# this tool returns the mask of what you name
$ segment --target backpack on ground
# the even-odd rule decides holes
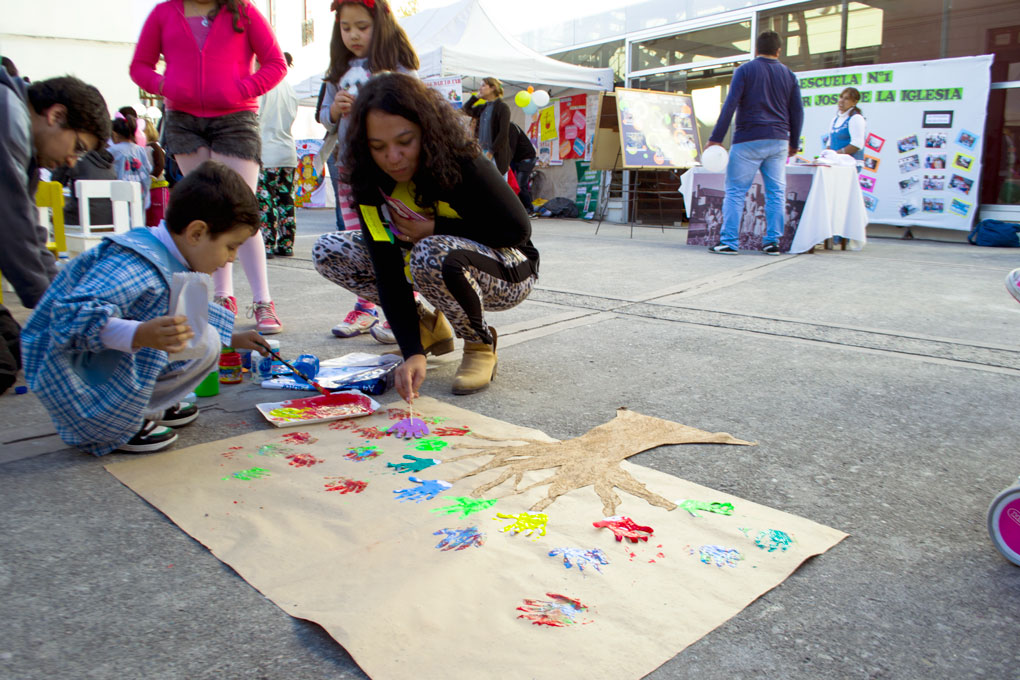
[[[1020,237],[1017,232],[1020,228],[1020,224],[991,219],[985,219],[976,224],[968,237],[968,241],[972,244],[980,246],[1003,247],[1020,247]]]

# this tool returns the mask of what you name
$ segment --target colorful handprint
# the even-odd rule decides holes
[[[517,514],[511,514],[497,513],[496,518],[503,519],[512,519],[516,521],[506,526],[501,529],[502,532],[510,532],[514,534],[522,533],[527,536],[530,536],[536,532],[538,532],[536,537],[545,536],[548,519],[547,515],[543,513],[531,513],[524,512]]]
[[[381,452],[376,446],[363,446],[351,448],[345,455],[345,459],[357,462],[362,462],[379,456]]]
[[[435,547],[441,551],[461,550],[471,547],[481,547],[484,543],[484,535],[479,531],[477,527],[474,526],[463,529],[453,529],[447,528],[434,532],[435,536],[443,535],[444,537]]]
[[[420,503],[423,500],[429,500],[434,498],[439,493],[450,489],[452,485],[448,482],[441,480],[422,480],[416,477],[412,476],[407,479],[412,482],[418,484],[418,486],[404,489],[394,490],[393,493],[397,494],[397,499],[402,502],[413,500]]]
[[[394,468],[396,472],[400,473],[411,472],[419,472],[432,466],[440,464],[441,460],[430,458],[419,458],[413,455],[404,455],[403,458],[412,462],[387,463],[387,467]]]
[[[479,512],[494,505],[498,499],[477,499],[461,496],[463,497],[443,497],[455,501],[455,504],[438,508],[434,508],[431,512],[438,512],[446,514],[453,514],[462,513],[461,517],[466,517],[474,513]]]
[[[758,531],[754,539],[756,545],[760,548],[769,552],[773,552],[777,550],[785,553],[795,541],[792,536],[781,530],[768,529]],[[739,530],[750,538],[750,533],[751,529],[742,528]]]
[[[649,536],[655,532],[651,527],[638,525],[629,517],[619,516],[614,516],[592,523],[597,528],[609,528],[613,533],[617,542],[619,542],[626,538],[633,543],[640,541],[647,541]]]
[[[581,548],[557,548],[548,552],[550,557],[562,556],[563,563],[565,568],[569,569],[576,565],[579,571],[583,572],[586,566],[592,566],[597,571],[601,572],[600,565],[609,565],[608,559],[604,552],[600,549],[596,548],[585,550]]]
[[[425,422],[418,418],[405,418],[390,426],[386,431],[399,439],[418,439],[429,434],[429,429]]]
[[[545,625],[555,627],[564,627],[581,623],[586,624],[592,621],[579,621],[578,617],[581,612],[587,611],[588,607],[578,600],[554,593],[546,593],[553,600],[524,599],[524,605],[516,609],[525,612],[517,617],[528,620],[534,625]]]
[[[702,545],[699,549],[699,558],[702,563],[707,564],[713,564],[718,567],[728,566],[732,568],[736,567],[738,562],[743,559],[738,550],[727,548],[717,545]]]
[[[292,453],[286,456],[289,465],[296,467],[310,467],[318,463],[323,462],[323,459],[318,458],[311,454],[307,453]]]
[[[364,491],[367,486],[367,482],[363,481],[350,479],[342,477],[326,477],[327,481],[324,485],[327,492],[339,492],[340,494],[357,493]]]
[[[306,432],[291,432],[283,435],[282,438],[286,441],[293,444],[312,444],[319,440]]]
[[[692,500],[685,500],[678,502],[678,507],[683,509],[695,517],[700,517],[697,511],[709,512],[729,516],[733,514],[734,508],[733,503],[723,502],[708,502]]]
[[[259,479],[270,476],[270,472],[265,469],[256,467],[251,468],[233,473],[227,477],[222,478],[223,480],[236,479],[245,481],[249,481]]]
[[[426,438],[414,443],[413,448],[420,451],[440,451],[448,445],[448,443],[439,439],[433,438]],[[408,444],[410,447],[412,444]]]

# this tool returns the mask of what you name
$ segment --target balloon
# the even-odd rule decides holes
[[[528,103],[528,105],[523,108],[524,113],[530,115],[537,113],[539,107],[535,103],[533,100]]]
[[[515,95],[514,101],[519,107],[524,108],[528,106],[531,101],[531,93],[522,90]]]
[[[529,94],[533,94],[535,90],[534,86],[529,85],[527,88],[527,90]]]
[[[711,146],[702,153],[701,163],[703,168],[709,172],[716,173],[724,172],[726,168],[728,160],[728,152],[724,147],[718,146]]]
[[[548,105],[550,98],[548,92],[543,90],[536,90],[531,97],[532,102],[539,108],[542,108]]]

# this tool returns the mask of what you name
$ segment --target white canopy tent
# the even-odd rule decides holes
[[[530,85],[551,90],[553,97],[565,90],[613,90],[613,71],[609,68],[591,68],[567,64],[542,55],[500,30],[478,0],[463,0],[454,4],[422,12],[400,20],[422,62],[418,74],[423,78],[434,76],[463,76],[468,80],[466,87],[473,90],[474,80],[490,76],[497,77],[506,84],[514,84],[520,90]],[[295,88],[303,104],[314,105],[323,76],[317,75],[303,81]]]

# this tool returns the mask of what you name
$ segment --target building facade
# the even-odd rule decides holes
[[[795,71],[801,71],[990,54],[994,56],[983,155],[981,194],[982,213],[1020,221],[1020,2],[1009,0],[646,0],[610,11],[536,29],[519,37],[523,42],[547,55],[574,64],[614,68],[618,87],[691,92],[703,140],[715,124],[734,69],[753,57],[754,36],[765,30],[775,30],[785,39],[782,61]]]

